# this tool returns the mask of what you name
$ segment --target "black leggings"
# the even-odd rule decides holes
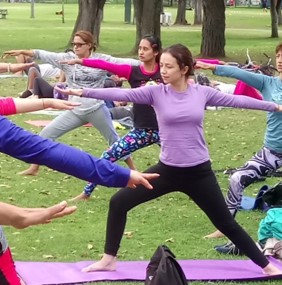
[[[241,227],[234,219],[227,208],[224,198],[214,174],[211,168],[211,164],[209,161],[194,167],[189,167],[183,168],[168,166],[160,162],[156,165],[149,168],[146,172],[160,174],[160,178],[150,181],[154,188],[153,190],[148,190],[142,185],[133,190],[129,188],[123,188],[113,195],[110,201],[107,225],[107,229],[105,249],[105,253],[115,256],[117,254],[125,227],[127,216],[127,212],[136,206],[166,194],[178,191],[182,192],[189,196],[205,213],[214,225],[217,228],[224,234],[256,264],[263,268],[270,263],[260,251],[252,239]]]
[[[46,81],[42,78],[40,77],[36,77],[34,80],[34,84],[33,91],[34,95],[37,95],[39,99],[40,98],[52,98],[54,97],[53,93],[54,87],[51,85]]]

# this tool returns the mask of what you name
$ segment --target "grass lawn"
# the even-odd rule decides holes
[[[140,206],[130,212],[119,254],[119,260],[148,260],[159,244],[166,243],[180,259],[231,259],[236,257],[220,255],[213,250],[213,246],[226,242],[226,239],[214,240],[205,240],[201,238],[214,230],[213,226],[192,201],[182,194],[176,193],[158,199]],[[7,227],[5,228],[15,260],[49,261],[65,261],[98,260],[103,252],[103,246],[109,197],[118,190],[99,186],[90,201],[78,203],[78,211],[73,215],[47,225],[30,228],[20,231]],[[221,170],[240,166],[262,147],[266,118],[265,112],[227,109],[216,111],[206,111],[205,133],[213,163],[222,191],[226,193],[228,178]],[[65,48],[71,33],[77,13],[77,5],[65,5],[66,17],[63,25],[60,16],[55,15],[55,11],[60,11],[60,5],[52,4],[35,4],[36,18],[30,20],[30,5],[1,3],[1,7],[9,9],[7,20],[0,20],[0,29],[1,39],[0,52],[10,49],[37,48],[60,51]],[[85,183],[79,180],[43,167],[38,177],[22,177],[16,174],[28,166],[24,163],[0,153],[1,200],[7,202],[27,207],[46,206],[74,196],[81,192]],[[274,46],[278,43],[279,39],[270,39],[270,16],[259,9],[227,8],[226,13],[226,52],[229,60],[244,61],[247,47],[255,60],[263,61],[262,51],[273,56]],[[135,25],[123,24],[123,6],[106,4],[104,19],[101,31],[101,45],[98,51],[119,55],[128,55],[135,38]],[[81,127],[63,136],[59,141],[83,149],[98,157],[106,147],[106,143],[94,128]],[[196,56],[199,52],[202,27],[196,26],[179,27],[171,26],[162,28],[162,39],[165,46],[178,42],[186,43]],[[139,171],[157,162],[160,147],[152,146],[132,154]],[[239,212],[237,221],[257,240],[258,223],[265,215],[260,212]],[[25,88],[25,78],[12,79],[1,79],[0,96],[15,96]],[[11,120],[28,130],[38,134],[41,129],[25,124],[26,120],[53,119],[45,115],[24,114],[11,116]],[[275,177],[252,185],[246,189],[246,195],[254,196],[263,184],[273,185],[280,179]],[[141,284],[137,282],[100,282],[94,284],[124,284],[128,285]],[[191,23],[192,16],[191,12],[187,10],[187,17]],[[247,284],[269,284],[265,282],[251,282]],[[169,9],[175,17],[176,9]],[[118,131],[121,136],[126,131]],[[205,284],[200,281],[192,284]],[[275,280],[272,284],[281,284]]]

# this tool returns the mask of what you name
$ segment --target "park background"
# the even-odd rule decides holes
[[[158,245],[164,243],[168,245],[179,259],[229,259],[238,258],[218,254],[212,247],[225,243],[227,239],[205,240],[201,238],[215,229],[195,204],[184,195],[179,193],[174,193],[138,207],[130,212],[119,255],[119,260],[148,260]],[[98,260],[103,252],[106,219],[109,199],[118,190],[99,186],[90,201],[78,203],[78,211],[73,215],[47,225],[30,228],[20,231],[10,228],[5,228],[15,260],[49,261],[67,261]],[[12,49],[23,49],[38,48],[54,51],[60,51],[66,48],[77,16],[78,4],[65,4],[65,24],[56,12],[61,11],[61,4],[36,3],[34,20],[30,18],[30,3],[14,3],[0,2],[0,8],[8,8],[7,19],[0,19],[0,52]],[[240,166],[261,148],[266,122],[265,112],[229,109],[206,112],[205,133],[212,160],[222,190],[225,194],[228,186],[228,176],[223,174],[223,170]],[[1,201],[28,207],[46,206],[77,195],[83,188],[85,182],[43,167],[38,177],[23,177],[16,174],[26,168],[26,164],[0,153]],[[266,59],[263,53],[270,55],[274,61],[274,49],[280,38],[270,38],[270,13],[264,13],[260,7],[226,7],[226,58],[221,59],[244,62],[247,48],[253,60],[262,64]],[[114,3],[105,5],[98,51],[118,56],[129,56],[135,39],[135,24],[124,24],[124,5]],[[201,26],[171,26],[162,26],[161,31],[163,46],[180,42],[188,46],[195,56],[199,55],[199,49],[201,38]],[[87,151],[99,157],[106,147],[106,143],[94,128],[81,127],[63,136],[60,141]],[[132,154],[140,172],[158,161],[159,146],[152,146]],[[238,221],[256,240],[259,222],[266,214],[256,211],[239,212]],[[16,96],[25,89],[26,78],[0,78],[0,96]],[[35,133],[39,133],[41,129],[25,124],[26,120],[46,120],[54,117],[43,115],[23,114],[9,117],[17,124]],[[253,184],[246,191],[246,195],[254,197],[263,184],[273,185],[279,181],[279,177],[271,177],[266,181]],[[166,7],[165,10],[172,14],[172,20],[176,14],[176,7]],[[193,16],[193,11],[186,10],[188,22]],[[112,282],[102,282],[94,284],[121,284]],[[123,284],[141,284],[137,282],[124,282]],[[13,63],[13,57],[4,61]],[[118,130],[120,136],[127,131]],[[278,280],[270,284],[280,284]],[[226,81],[225,77],[216,79]],[[252,282],[248,284],[267,284]],[[199,281],[192,284],[204,284]]]

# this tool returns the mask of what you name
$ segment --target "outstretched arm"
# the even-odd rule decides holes
[[[116,101],[131,102],[141,104],[153,105],[153,94],[159,94],[160,90],[162,84],[155,86],[146,86],[138,88],[131,89],[121,88],[109,88],[103,89],[95,88],[71,89],[69,88],[63,89],[56,87],[54,88],[61,93],[65,95],[72,95],[82,97]]]
[[[211,70],[216,75],[230,77],[235,78],[242,81],[260,91],[262,91],[264,84],[265,80],[268,80],[269,78],[268,76],[261,74],[259,74],[244,70],[237,67],[225,65],[218,65],[206,63],[198,61],[197,62],[194,68],[199,68],[207,70]]]
[[[218,60],[219,59],[205,59],[197,58],[196,61],[196,63],[199,61],[203,63],[212,64],[216,65],[219,64],[223,65],[227,63],[226,62]]]
[[[18,113],[22,113],[40,110],[47,108],[61,109],[65,109],[69,110],[75,108],[73,107],[77,106],[81,104],[78,102],[74,102],[55,99],[32,99],[10,98],[4,98],[0,99],[0,115],[9,115]]]
[[[236,96],[219,92],[219,91],[209,87],[201,86],[205,91],[204,91],[207,97],[207,105],[216,106],[224,106],[228,107],[241,108],[258,110],[262,110],[272,112],[281,112],[282,108],[282,106],[277,104],[273,102],[264,101],[255,99],[247,96],[241,95],[236,95]]]
[[[6,58],[10,56],[16,56],[23,55],[31,57],[35,56],[34,55],[34,51],[32,50],[8,50],[10,51],[5,51],[2,56],[2,58]]]
[[[43,165],[58,171],[78,178],[83,180],[110,187],[123,187],[127,186],[135,188],[135,185],[142,184],[151,190],[148,180],[159,176],[155,174],[140,173],[123,167],[104,159],[99,159],[87,153],[73,147],[52,141],[26,131],[14,124],[4,117],[0,117],[0,152],[11,156],[25,162]]]
[[[28,68],[33,66],[34,64],[34,62],[30,62],[32,63],[0,63],[0,73],[8,72],[9,73],[14,73],[20,71],[22,71]]]
[[[31,208],[23,208],[12,205],[6,203],[0,202],[0,225],[10,225],[16,228],[21,229],[25,228],[29,226],[48,223],[52,221],[53,219],[62,217],[73,213],[77,210],[76,206],[69,207],[66,201],[60,203],[47,208],[37,208],[35,209]]]
[[[129,79],[132,72],[132,66],[127,64],[118,64],[109,62],[102,60],[91,58],[86,58],[82,60],[82,65],[101,69],[106,70],[110,72],[119,76],[119,77],[123,77],[127,79],[128,80]]]
[[[126,64],[120,64],[114,63],[99,59],[91,58],[82,58],[84,59],[74,58],[76,59],[62,60],[59,62],[62,64],[70,64],[68,65],[80,64],[84,66],[101,69],[105,70],[119,76],[119,77],[123,77],[127,79],[128,80],[131,74],[132,70],[132,65]]]

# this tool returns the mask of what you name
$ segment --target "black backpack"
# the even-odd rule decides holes
[[[145,285],[186,285],[188,284],[184,273],[181,267],[177,261],[176,262],[175,256],[167,246],[162,245],[157,248],[148,265],[146,270],[146,274]]]
[[[269,208],[281,208],[282,206],[282,182],[281,182],[271,187],[266,191],[263,194],[262,198],[264,202],[267,206]]]

